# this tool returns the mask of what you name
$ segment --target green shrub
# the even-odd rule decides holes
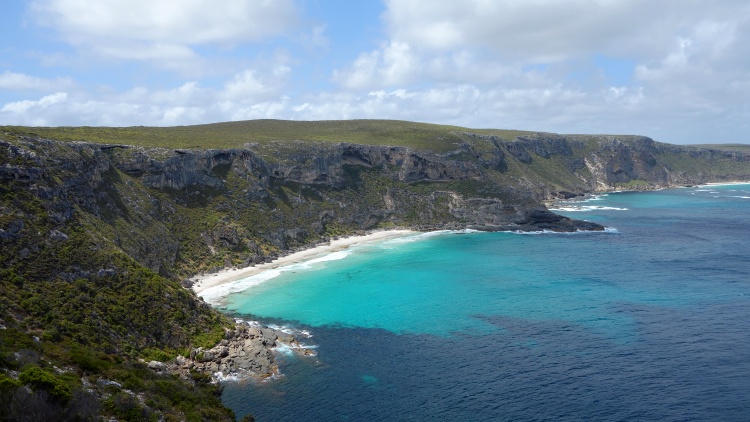
[[[214,326],[210,331],[206,332],[200,333],[193,338],[193,343],[195,347],[211,348],[217,344],[223,339],[225,335],[224,328],[220,326]]]
[[[108,356],[103,353],[80,347],[74,347],[70,353],[70,358],[78,367],[84,371],[95,373],[101,373],[112,367],[113,363],[108,358]]]
[[[164,362],[168,361],[172,359],[176,356],[176,353],[169,353],[163,350],[154,348],[146,348],[142,353],[143,359],[147,361],[157,361]]]
[[[1,396],[10,392],[16,388],[21,386],[23,384],[19,381],[5,375],[0,372],[0,396]]]
[[[43,390],[48,392],[48,394],[64,403],[68,401],[72,398],[72,393],[70,387],[63,381],[50,372],[35,366],[31,366],[22,371],[19,377],[19,381],[35,390]]]

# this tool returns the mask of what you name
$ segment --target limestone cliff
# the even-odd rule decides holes
[[[662,144],[645,137],[582,136],[535,133],[506,141],[496,137],[465,132],[453,151],[441,153],[396,146],[359,145],[346,143],[280,142],[234,149],[174,150],[17,137],[0,143],[4,156],[0,176],[7,189],[24,189],[44,202],[49,217],[56,223],[44,241],[54,241],[54,232],[64,233],[65,223],[78,212],[105,238],[144,266],[170,277],[269,260],[280,254],[334,237],[366,230],[399,226],[421,229],[540,230],[570,231],[602,229],[594,224],[568,219],[547,211],[541,203],[549,199],[617,189],[648,189],[721,180],[750,179],[750,153],[701,149]],[[23,236],[24,216],[13,218],[5,211],[0,235],[8,241]],[[92,269],[60,269],[74,278]],[[33,252],[33,248],[16,250],[16,261]]]

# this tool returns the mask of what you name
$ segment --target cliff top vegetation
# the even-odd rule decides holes
[[[265,119],[186,126],[162,127],[146,127],[142,126],[124,127],[38,127],[0,126],[0,131],[21,135],[36,136],[65,141],[82,141],[109,144],[123,144],[152,147],[196,149],[213,148],[237,148],[249,143],[263,144],[275,141],[306,141],[336,143],[344,142],[368,145],[400,146],[444,152],[454,150],[463,140],[461,134],[467,132],[496,136],[510,141],[518,136],[534,133],[529,131],[493,129],[469,129],[463,127],[393,120],[286,121]]]

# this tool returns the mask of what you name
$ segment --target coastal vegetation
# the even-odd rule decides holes
[[[187,126],[165,127],[36,127],[0,126],[1,131],[66,141],[81,141],[108,144],[122,144],[152,147],[196,149],[207,148],[239,148],[250,142],[262,145],[277,141],[295,141],[333,143],[346,142],[365,145],[396,145],[419,149],[427,149],[443,152],[454,150],[456,143],[464,142],[460,133],[468,129],[461,127],[392,120],[302,121],[291,121],[266,119]],[[485,135],[493,135],[508,140],[531,132],[512,130],[483,129],[471,131]]]
[[[188,357],[201,347],[207,349],[230,337],[234,322],[198,298],[189,288],[191,275],[265,262],[284,254],[338,237],[379,229],[405,227],[423,230],[470,227],[485,230],[601,230],[601,226],[558,216],[546,210],[541,201],[609,190],[644,189],[719,181],[750,179],[750,152],[727,148],[698,148],[662,144],[641,136],[567,135],[469,128],[396,121],[293,122],[263,120],[168,128],[30,127],[0,126],[0,420],[15,420],[31,408],[39,409],[33,420],[96,420],[102,415],[120,420],[233,420],[235,416],[219,402],[220,385],[211,383],[211,374],[195,371],[185,378],[154,371],[148,364]]]

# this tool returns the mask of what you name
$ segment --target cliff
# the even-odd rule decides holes
[[[136,397],[142,403],[132,408],[164,415],[194,413],[203,417],[229,418],[199,375],[180,372],[200,397],[200,405],[176,398],[173,402],[144,405],[143,397],[157,397],[160,379],[145,375],[137,359],[163,361],[179,355],[192,359],[196,352],[232,340],[234,324],[180,286],[181,281],[196,273],[262,262],[334,237],[383,228],[576,231],[603,229],[597,224],[562,217],[545,209],[543,201],[619,189],[648,189],[731,180],[750,180],[750,152],[668,145],[639,136],[602,136],[494,131],[393,123],[401,137],[384,137],[370,121],[341,130],[360,142],[325,137],[336,131],[333,123],[307,125],[296,122],[289,139],[269,140],[254,132],[214,132],[218,144],[224,135],[241,139],[225,148],[189,148],[199,137],[188,128],[139,130],[95,132],[97,142],[70,140],[70,133],[87,135],[77,128],[41,129],[6,128],[0,134],[0,327],[0,365],[11,385],[27,363],[49,369],[67,365],[79,378],[53,374],[73,387],[101,383],[94,394],[105,406],[104,413],[120,415]],[[194,137],[183,141],[163,141],[165,132]],[[33,352],[27,360],[16,357],[23,347]],[[365,128],[380,137],[365,138],[357,131]],[[194,132],[209,137],[211,128],[199,127]],[[240,123],[225,126],[250,130]],[[65,409],[73,405],[50,401]],[[159,134],[161,140],[141,139]]]

